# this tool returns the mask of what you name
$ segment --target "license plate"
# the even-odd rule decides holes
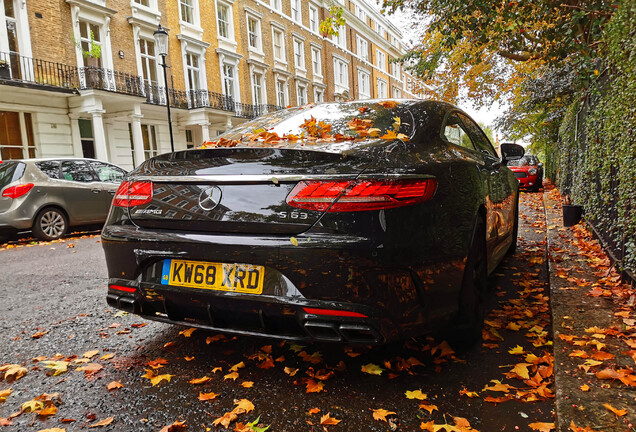
[[[207,262],[166,259],[163,266],[162,277],[162,284],[212,290],[258,294],[262,294],[264,275],[264,267],[260,266],[245,264],[212,263]]]

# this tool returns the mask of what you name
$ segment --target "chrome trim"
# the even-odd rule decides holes
[[[303,175],[289,174],[273,175],[269,174],[257,175],[212,175],[190,176],[135,176],[128,179],[132,181],[149,181],[155,183],[199,183],[222,184],[245,183],[263,183],[268,182],[279,183],[288,183],[306,180],[353,180],[360,179],[364,180],[381,179],[416,179],[435,178],[434,176],[425,174],[410,174],[388,173],[386,174],[331,174]]]

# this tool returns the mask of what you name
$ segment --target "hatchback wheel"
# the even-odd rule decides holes
[[[33,228],[33,233],[38,239],[49,241],[59,239],[68,232],[68,220],[65,214],[60,209],[49,207],[40,211],[37,216]]]

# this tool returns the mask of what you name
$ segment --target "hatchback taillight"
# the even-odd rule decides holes
[[[153,190],[152,182],[136,182],[124,181],[117,190],[113,200],[113,205],[121,207],[131,207],[146,204],[152,200]]]
[[[411,205],[432,199],[438,182],[433,178],[428,179],[376,180],[336,181],[302,181],[290,192],[286,202],[293,207],[312,210],[334,212],[361,211],[387,209]]]
[[[14,199],[22,196],[28,193],[35,185],[31,183],[26,184],[18,185],[6,188],[2,193],[2,196]]]

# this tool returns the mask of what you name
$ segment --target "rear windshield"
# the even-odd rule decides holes
[[[292,108],[265,115],[242,125],[218,137],[214,143],[221,142],[223,147],[238,145],[274,147],[292,147],[301,146],[308,143],[316,145],[337,143],[352,147],[354,142],[366,141],[373,139],[409,141],[415,134],[416,117],[412,111],[412,103],[405,101],[367,101],[341,104],[334,103],[321,104],[310,107]],[[230,145],[225,145],[225,140],[233,141]]]
[[[25,164],[21,162],[16,162],[6,161],[0,164],[0,189],[11,183],[21,178],[24,173]]]
[[[510,161],[508,162],[508,166],[515,166],[519,167],[524,166],[537,166],[539,162],[537,157],[532,155],[524,155],[521,159]]]

